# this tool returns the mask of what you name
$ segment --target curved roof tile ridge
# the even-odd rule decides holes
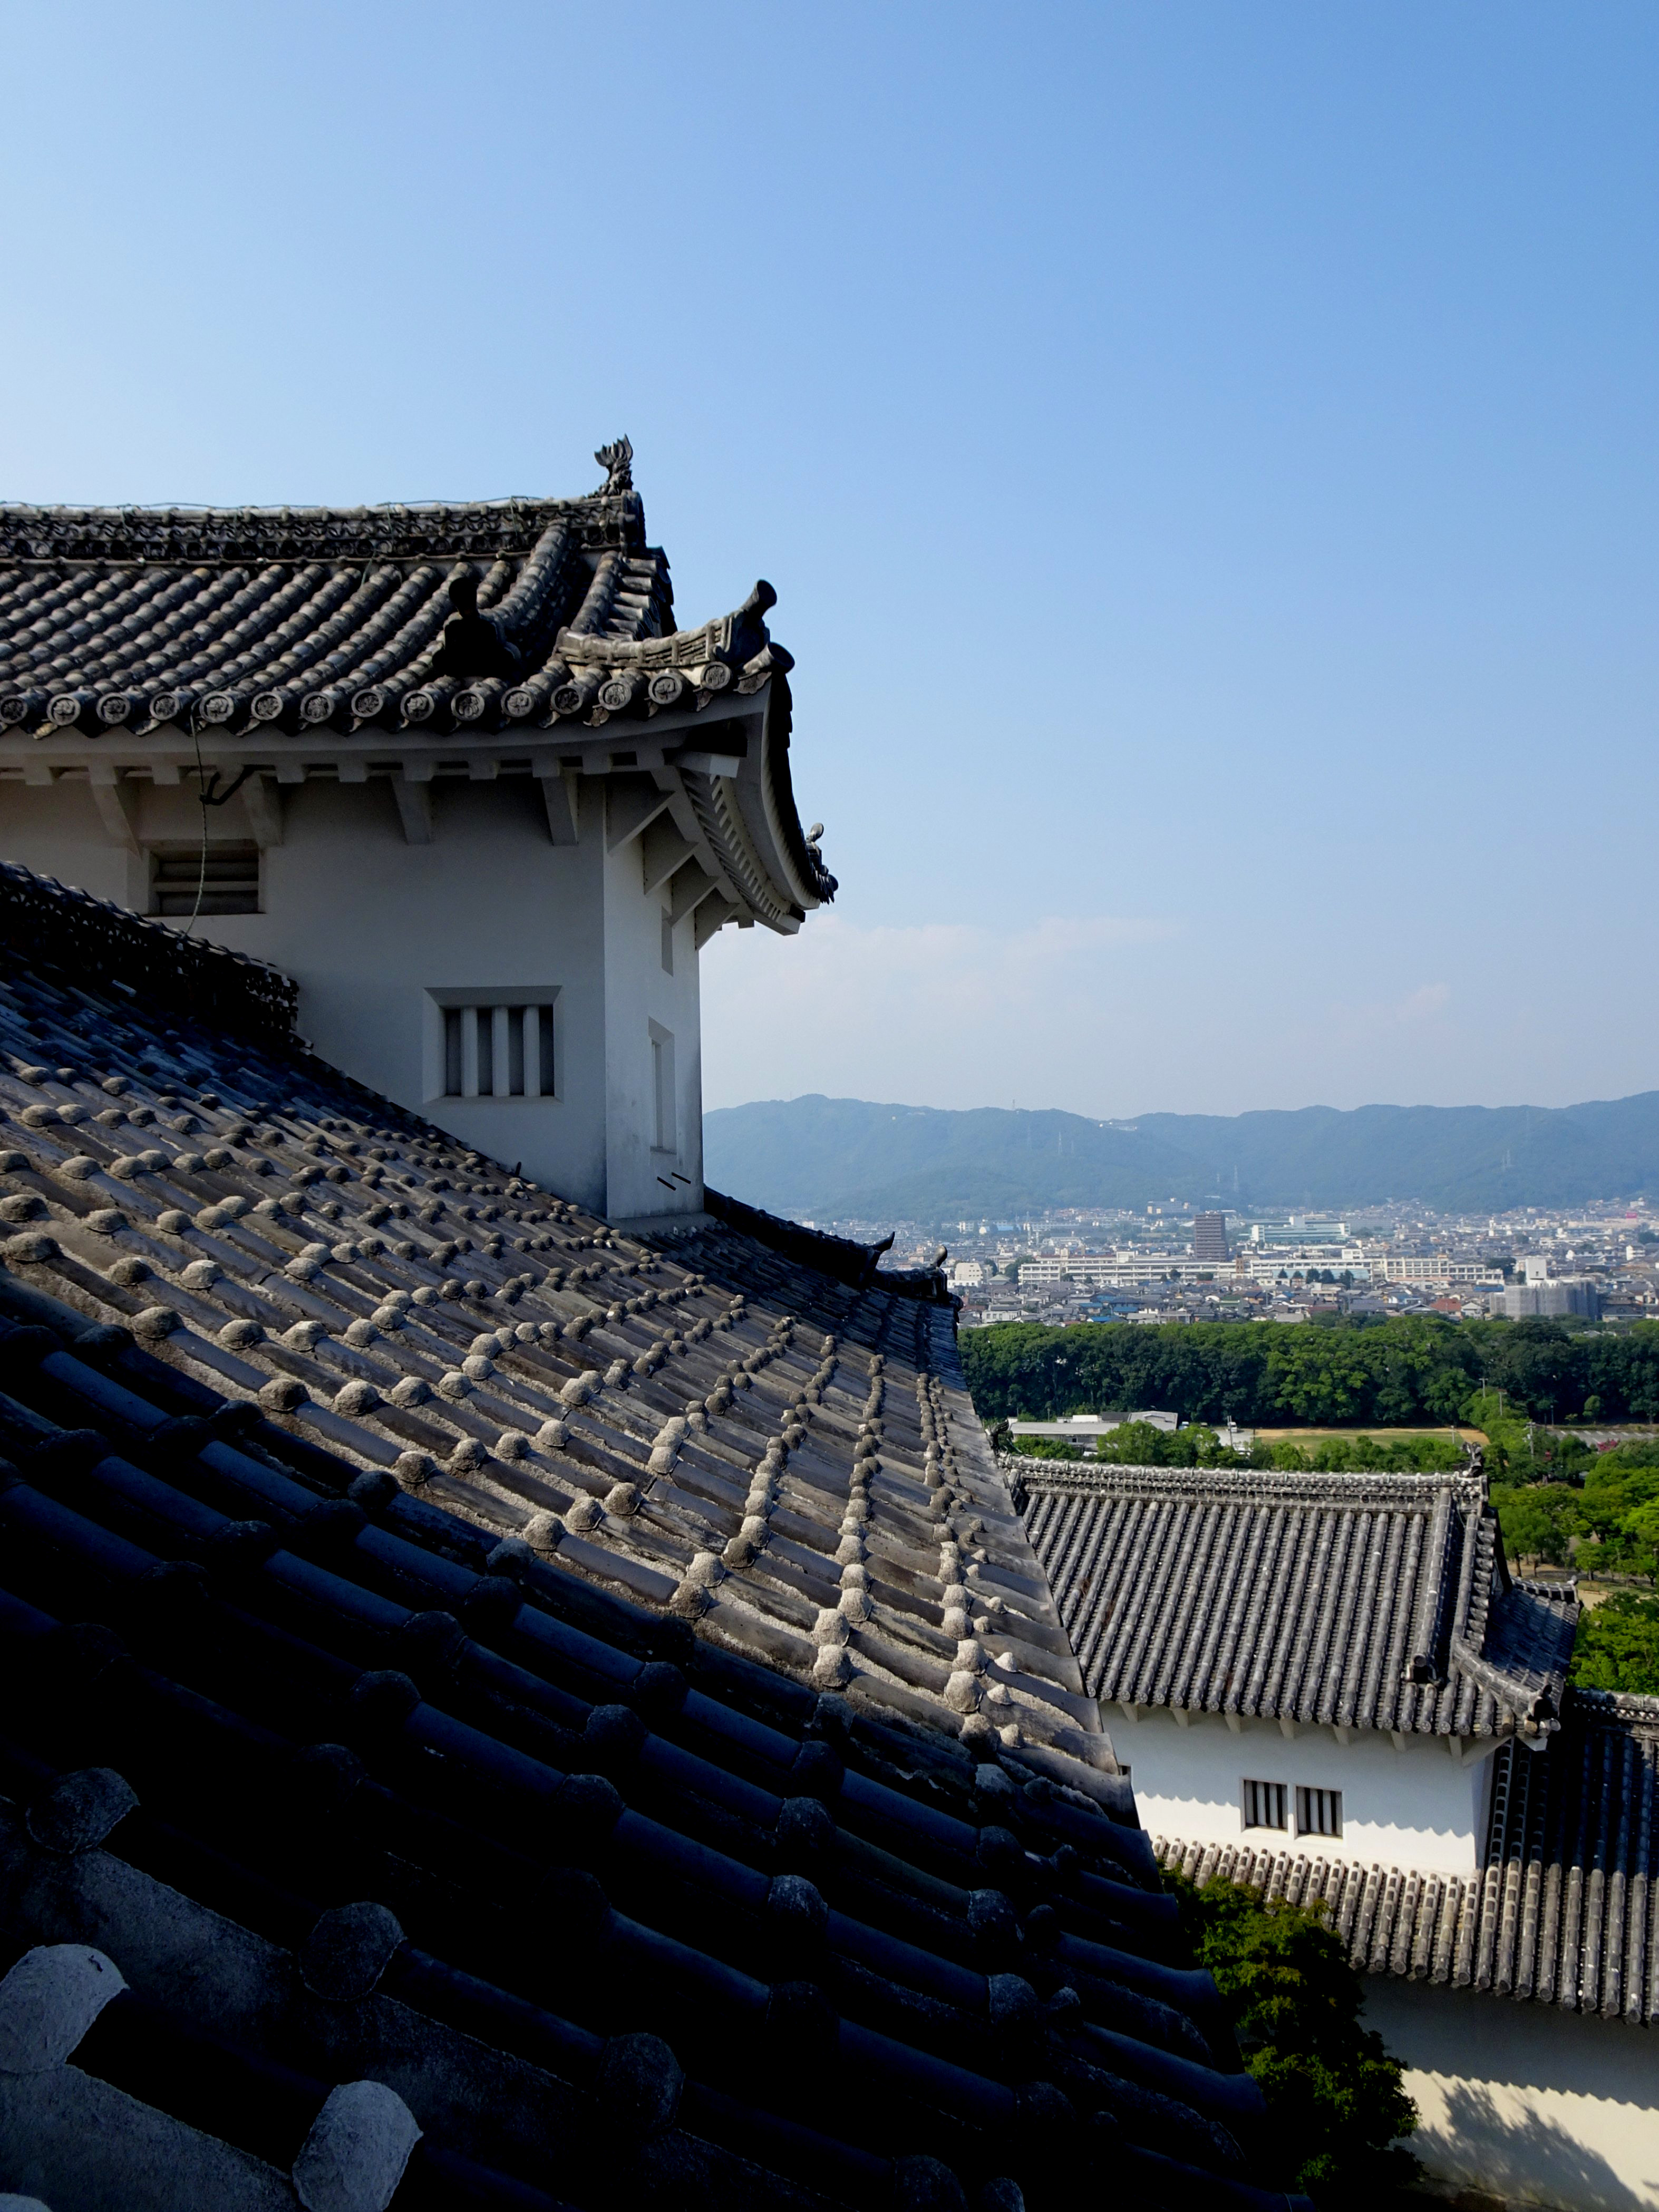
[[[670,1248],[626,1237],[282,1042],[244,1038],[40,961],[0,977],[0,1622],[15,1695],[0,1724],[0,1854],[14,1948],[96,1941],[129,1984],[73,2052],[76,2079],[205,2163],[289,2157],[337,2084],[378,2080],[423,2133],[410,2163],[434,2202],[586,2202],[594,2145],[618,2199],[659,2191],[691,2208],[998,2203],[1095,2177],[1136,2197],[1256,2208],[1261,2113],[1206,1978],[1174,1962],[1174,1914],[1034,1557],[966,1398],[948,1309],[839,1281],[717,1224]],[[87,2131],[113,2202],[127,2128]]]
[[[285,1039],[291,1034],[298,988],[289,975],[240,951],[185,934],[167,923],[33,872],[17,863],[0,861],[0,940],[41,961],[70,968],[85,983],[100,983],[222,1024],[229,1030]]]
[[[74,1048],[60,1037],[88,1021],[73,1003],[52,1017],[53,988],[18,977],[0,997],[0,1110],[13,1134],[9,1264],[40,1269],[217,1386],[508,1534],[693,1620],[813,1681],[869,1700],[905,1722],[1058,1760],[1073,1784],[1112,1798],[1112,1754],[963,1389],[949,1309],[839,1280],[723,1231],[658,1249],[629,1243],[296,1054],[264,1078],[167,1072],[173,1053],[107,1009]],[[154,927],[121,915],[119,933],[147,940]],[[903,1358],[902,1397],[884,1370]]]
[[[793,665],[763,622],[776,594],[763,581],[738,610],[690,629],[676,629],[666,557],[644,544],[642,510],[632,490],[579,501],[424,510],[206,510],[182,523],[176,510],[137,516],[125,510],[0,509],[0,727],[77,728],[86,736],[128,725],[139,735],[183,719],[236,736],[268,726],[418,728],[594,726],[751,696]],[[801,841],[790,802],[781,809],[791,858],[813,895],[823,896],[821,869]],[[476,614],[454,594],[477,561],[488,562]],[[35,564],[70,564],[61,586],[42,592],[32,569]],[[479,516],[501,514],[513,526],[481,527]]]
[[[1530,1738],[1558,1727],[1577,1612],[1574,1595],[1510,1580],[1482,1475],[1340,1474],[1126,1467],[1004,1456],[999,1463],[1050,1583],[1090,1692],[1105,1703],[1247,1713],[1328,1725],[1454,1735],[1519,1730]]]
[[[577,734],[592,768],[613,725],[655,725],[646,764],[673,767],[708,849],[725,906],[787,931],[836,890],[816,840],[798,819],[789,771],[791,658],[766,628],[775,592],[762,581],[738,609],[689,629],[677,627],[667,556],[648,543],[623,442],[604,449],[607,488],[586,498],[326,509],[0,508],[0,775],[91,775],[94,781],[191,771],[190,746],[212,739],[215,771],[284,777],[326,771],[310,747],[342,745],[355,766],[381,732],[422,754],[508,745],[507,772],[553,778],[552,747]],[[382,758],[367,763],[375,776],[400,772]]]

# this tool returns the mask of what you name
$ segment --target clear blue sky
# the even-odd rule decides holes
[[[708,1103],[818,1091],[938,1104],[1056,1104],[1099,1115],[1379,1100],[1562,1102],[1656,1086],[1656,363],[1659,14],[1650,3],[1112,5],[186,6],[5,6],[0,496],[46,501],[345,501],[591,489],[593,447],[625,430],[688,623],[732,605],[762,573],[780,590],[773,631],[798,656],[796,785],[844,889],[793,944],[728,931],[705,957]]]

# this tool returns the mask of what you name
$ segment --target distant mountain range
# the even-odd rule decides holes
[[[1345,1111],[1320,1107],[1225,1117],[1161,1114],[1105,1123],[1064,1112],[981,1109],[952,1111],[813,1096],[712,1110],[705,1117],[705,1174],[716,1188],[790,1218],[934,1222],[973,1217],[1011,1218],[1053,1208],[1211,1203],[1234,1208],[1352,1212],[1387,1200],[1415,1200],[1440,1211],[1499,1212],[1516,1206],[1558,1207],[1659,1191],[1659,1091],[1559,1109],[1371,1106]]]

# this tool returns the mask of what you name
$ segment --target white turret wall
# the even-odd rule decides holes
[[[702,1206],[700,1005],[694,916],[673,927],[672,975],[662,962],[666,885],[647,893],[638,839],[608,851],[602,777],[577,778],[578,841],[555,845],[539,782],[529,776],[437,780],[422,787],[432,814],[430,842],[410,842],[387,777],[352,783],[315,775],[270,794],[261,818],[238,796],[210,817],[213,841],[269,837],[274,804],[281,835],[260,853],[261,913],[201,917],[195,933],[278,966],[300,984],[298,1030],[322,1057],[554,1191],[616,1218],[694,1212]],[[199,839],[201,816],[191,787],[126,783],[131,843],[112,836],[85,782],[7,787],[0,810],[0,854],[33,870],[145,912],[149,905],[149,849]],[[446,1096],[444,1001],[466,1000],[488,1028],[490,1006],[545,1000],[552,1007],[554,1096]],[[672,1068],[672,1112],[659,1113],[654,1077]]]
[[[1245,1720],[1236,1733],[1218,1714],[1193,1714],[1184,1727],[1165,1709],[1142,1709],[1138,1723],[1130,1724],[1118,1705],[1102,1708],[1121,1763],[1129,1767],[1141,1826],[1152,1836],[1189,1842],[1255,1845],[1398,1867],[1467,1875],[1477,1869],[1489,1796],[1492,1762],[1474,1746],[1455,1757],[1450,1737],[1404,1735],[1398,1748],[1387,1733],[1353,1729],[1341,1743],[1332,1728],[1299,1725],[1287,1738],[1276,1720]],[[1341,1792],[1341,1835],[1297,1835],[1297,1786]],[[1287,1826],[1282,1832],[1243,1826],[1243,1784],[1246,1779],[1285,1784]]]

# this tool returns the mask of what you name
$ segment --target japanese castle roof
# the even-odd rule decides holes
[[[1022,1493],[1026,1522],[1089,1690],[1103,1702],[1445,1736],[1547,1734],[1557,1727],[1577,1607],[1541,1586],[1512,1584],[1481,1476],[1307,1474],[1097,1467],[1022,1459],[1003,1462]]]
[[[676,631],[667,557],[646,542],[643,507],[627,465],[613,459],[606,487],[589,497],[333,509],[0,508],[0,720],[139,730],[195,712],[209,726],[551,726],[708,704],[726,689],[746,695],[792,664],[768,639],[763,617],[775,597],[763,583],[738,612],[691,631]]]
[[[949,1309],[915,1282],[885,1290],[836,1245],[783,1249],[718,1221],[681,1243],[632,1241],[351,1083],[290,1042],[281,978],[151,925],[8,870],[0,920],[13,950],[0,986],[0,1608],[10,1692],[0,1717],[0,2180],[54,2207],[445,2207],[1057,2208],[1092,2185],[1129,2206],[1279,2208],[1258,2187],[1261,2106],[1206,1978],[1182,1963],[1169,1899],[1043,1579],[964,1394]]]
[[[764,618],[776,595],[763,580],[736,611],[689,630],[676,629],[667,556],[649,545],[626,440],[601,452],[607,484],[589,497],[341,508],[0,508],[0,773],[51,781],[56,774],[130,775],[150,761],[187,765],[208,744],[211,768],[299,780],[343,750],[352,775],[447,772],[434,752],[460,755],[453,765],[547,775],[596,765],[596,746],[649,736],[650,744],[597,761],[601,768],[683,769],[701,812],[730,811],[711,779],[751,757],[734,880],[769,871],[781,897],[750,884],[760,918],[776,924],[834,895],[835,883],[798,819],[789,778],[790,656],[770,640]]]

